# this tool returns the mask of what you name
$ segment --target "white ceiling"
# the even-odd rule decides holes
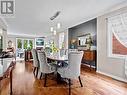
[[[38,36],[46,36],[51,34],[50,29],[51,25],[52,26],[54,26],[54,28],[59,21],[62,25],[62,26],[61,30],[57,30],[57,31],[61,31],[71,27],[78,24],[87,21],[85,20],[95,16],[100,13],[126,0],[15,0],[16,2],[15,7],[16,5],[15,12],[15,17],[13,18],[6,18],[6,20],[8,24],[8,33],[11,34],[31,35]],[[61,11],[60,15],[54,20],[52,22],[49,18],[54,15],[54,13],[57,11]]]

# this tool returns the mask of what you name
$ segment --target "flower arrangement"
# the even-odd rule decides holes
[[[93,43],[93,41],[90,33],[88,36],[88,38],[86,38],[86,42],[85,43],[88,47],[89,51],[91,47]]]
[[[52,53],[54,53],[58,52],[59,49],[56,47],[54,41],[51,45]]]

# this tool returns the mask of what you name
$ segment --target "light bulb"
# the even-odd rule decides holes
[[[56,35],[56,30],[54,30],[54,35]]]
[[[59,23],[57,23],[57,28],[60,29],[61,28],[61,24]]]
[[[53,32],[53,27],[52,28],[51,26],[50,31]]]

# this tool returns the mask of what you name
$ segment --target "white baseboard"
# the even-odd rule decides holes
[[[90,67],[90,65],[88,64],[83,63],[80,65],[84,65]],[[91,68],[95,68],[95,66],[91,66]]]
[[[107,76],[108,76],[112,78],[123,82],[127,82],[127,79],[122,78],[117,76],[115,76],[111,74],[106,73],[104,72],[98,71],[96,72]]]

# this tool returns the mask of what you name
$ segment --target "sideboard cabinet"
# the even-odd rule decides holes
[[[92,65],[93,66],[94,66],[96,70],[96,50],[84,50],[83,58],[82,59],[82,63],[86,63],[86,64],[90,65],[90,69]]]

